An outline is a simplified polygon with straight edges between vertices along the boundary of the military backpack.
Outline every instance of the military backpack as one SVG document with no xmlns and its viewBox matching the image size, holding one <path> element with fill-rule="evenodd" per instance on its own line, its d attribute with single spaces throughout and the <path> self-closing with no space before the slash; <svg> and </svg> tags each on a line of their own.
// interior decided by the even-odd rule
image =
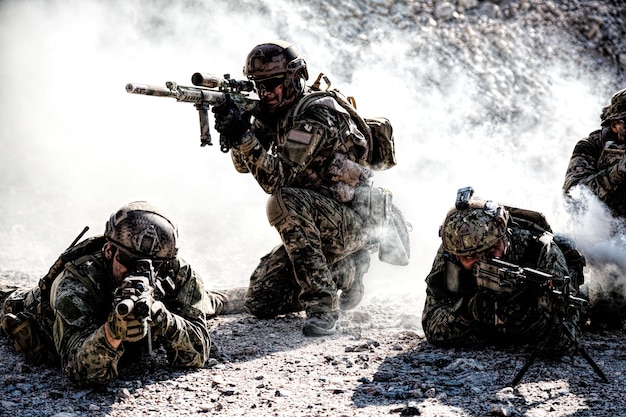
<svg viewBox="0 0 626 417">
<path fill-rule="evenodd" d="M 393 132 L 393 128 L 390 121 L 384 117 L 378 117 L 364 118 L 356 111 L 356 102 L 354 97 L 346 97 L 336 89 L 330 89 L 330 81 L 321 73 L 311 87 L 313 91 L 298 102 L 293 111 L 294 116 L 302 113 L 306 107 L 319 98 L 331 96 L 348 112 L 360 131 L 365 137 L 369 145 L 367 160 L 369 167 L 378 171 L 389 169 L 397 164 Z M 328 89 L 320 90 L 320 80 L 323 78 L 328 85 Z"/>
</svg>

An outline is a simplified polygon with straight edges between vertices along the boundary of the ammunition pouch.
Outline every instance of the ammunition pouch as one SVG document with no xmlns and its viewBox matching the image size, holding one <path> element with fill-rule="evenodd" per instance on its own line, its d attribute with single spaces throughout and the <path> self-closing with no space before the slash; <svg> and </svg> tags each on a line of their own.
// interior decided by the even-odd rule
<svg viewBox="0 0 626 417">
<path fill-rule="evenodd" d="M 378 253 L 379 260 L 394 265 L 403 266 L 408 265 L 410 257 L 409 223 L 407 223 L 401 211 L 395 206 L 391 204 L 391 212 L 388 218 L 382 225 L 380 241 Z"/>
<path fill-rule="evenodd" d="M 380 261 L 394 265 L 403 266 L 408 264 L 410 256 L 410 246 L 409 233 L 410 225 L 405 219 L 401 211 L 391 203 L 393 195 L 390 191 L 380 187 L 374 188 L 370 185 L 365 184 L 357 187 L 352 204 L 353 209 L 367 221 L 366 225 L 375 230 L 375 238 L 379 244 L 378 255 Z"/>
<path fill-rule="evenodd" d="M 352 201 L 355 195 L 356 187 L 360 184 L 366 183 L 371 175 L 370 169 L 348 158 L 347 154 L 335 153 L 330 161 L 326 174 L 326 181 L 330 184 L 329 189 L 332 193 L 333 198 L 340 202 L 345 203 Z"/>
</svg>

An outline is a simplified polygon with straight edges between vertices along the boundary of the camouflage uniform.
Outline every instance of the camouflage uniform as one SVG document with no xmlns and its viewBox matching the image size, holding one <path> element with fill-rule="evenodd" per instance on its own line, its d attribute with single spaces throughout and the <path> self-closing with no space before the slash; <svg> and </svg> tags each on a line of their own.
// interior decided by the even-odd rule
<svg viewBox="0 0 626 417">
<path fill-rule="evenodd" d="M 622 89 L 613 95 L 609 104 L 603 108 L 600 116 L 602 129 L 593 132 L 586 138 L 579 141 L 574 148 L 566 173 L 563 188 L 566 198 L 571 188 L 579 184 L 586 187 L 605 203 L 615 216 L 626 219 L 626 135 L 625 131 L 626 117 L 626 89 Z M 579 202 L 571 201 L 568 197 L 568 202 L 574 203 L 571 207 L 576 209 L 581 208 Z"/>
<path fill-rule="evenodd" d="M 71 380 L 80 386 L 105 384 L 117 378 L 119 360 L 140 360 L 142 342 L 123 342 L 118 349 L 113 349 L 106 339 L 103 326 L 113 307 L 114 282 L 101 250 L 99 250 L 67 263 L 63 271 L 55 280 L 51 291 L 50 304 L 54 312 L 52 317 L 40 314 L 40 287 L 29 290 L 19 290 L 14 294 L 19 298 L 25 298 L 23 314 L 30 315 L 41 334 L 48 359 L 61 364 L 63 370 Z M 164 296 L 161 300 L 174 317 L 174 325 L 164 334 L 152 334 L 154 342 L 163 346 L 170 364 L 177 367 L 202 367 L 209 358 L 211 343 L 206 321 L 207 317 L 220 313 L 225 305 L 224 293 L 211 293 L 205 291 L 202 279 L 181 258 L 176 258 L 171 263 L 176 288 Z M 12 295 L 4 303 L 2 315 L 7 311 Z"/>
<path fill-rule="evenodd" d="M 267 317 L 304 308 L 310 313 L 337 310 L 339 303 L 337 289 L 349 288 L 354 279 L 355 269 L 364 274 L 369 265 L 369 246 L 373 241 L 372 229 L 380 219 L 370 215 L 368 203 L 372 188 L 369 180 L 372 175 L 363 160 L 367 150 L 365 138 L 358 130 L 347 112 L 331 98 L 327 97 L 331 102 L 314 102 L 298 115 L 289 114 L 278 121 L 275 128 L 263 124 L 258 117 L 252 129 L 253 135 L 243 144 L 232 149 L 232 159 L 238 172 L 252 174 L 264 191 L 271 195 L 268 204 L 268 216 L 270 223 L 280 234 L 283 245 L 264 258 L 251 279 L 246 304 L 251 313 L 261 317 Z"/>
<path fill-rule="evenodd" d="M 586 187 L 608 207 L 615 219 L 611 233 L 617 238 L 622 240 L 626 224 L 626 89 L 622 89 L 612 96 L 610 104 L 604 107 L 600 116 L 601 122 L 601 129 L 594 131 L 576 144 L 570 159 L 564 181 L 563 190 L 567 209 L 577 215 L 586 211 L 585 198 L 574 199 L 570 192 L 573 187 L 578 186 Z M 620 329 L 626 326 L 626 303 L 618 282 L 623 271 L 613 271 L 609 268 L 603 281 L 607 284 L 598 285 L 600 281 L 590 282 L 589 291 L 591 301 L 590 314 L 590 329 L 612 328 Z M 603 261 L 595 260 L 596 266 L 602 266 Z"/>
<path fill-rule="evenodd" d="M 624 159 L 626 152 L 626 143 L 616 142 L 615 133 L 607 127 L 593 132 L 588 137 L 579 141 L 574 148 L 566 173 L 563 189 L 566 193 L 573 187 L 577 185 L 583 185 L 593 192 L 602 201 L 607 205 L 614 215 L 626 219 L 626 172 L 619 169 L 619 161 Z"/>
<path fill-rule="evenodd" d="M 473 297 L 480 293 L 488 294 L 487 290 L 478 288 L 471 270 L 465 270 L 458 264 L 453 256 L 440 247 L 430 272 L 426 279 L 427 286 L 425 307 L 423 312 L 422 325 L 428 341 L 433 344 L 446 347 L 473 347 L 481 343 L 506 344 L 515 343 L 540 342 L 549 337 L 546 347 L 548 352 L 563 353 L 570 353 L 574 348 L 569 339 L 558 327 L 551 330 L 550 318 L 536 307 L 537 300 L 530 297 L 502 302 L 500 307 L 485 305 L 478 306 L 488 318 L 490 310 L 492 319 L 483 321 L 469 319 L 467 312 L 468 304 Z M 568 268 L 562 252 L 552 240 L 552 235 L 548 233 L 539 235 L 535 232 L 521 228 L 514 224 L 509 230 L 509 248 L 502 260 L 526 267 L 531 267 L 561 277 L 568 275 Z M 580 334 L 577 315 L 566 324 L 576 337 Z M 493 313 L 497 314 L 500 321 L 497 326 Z M 518 314 L 527 309 L 528 313 Z"/>
</svg>

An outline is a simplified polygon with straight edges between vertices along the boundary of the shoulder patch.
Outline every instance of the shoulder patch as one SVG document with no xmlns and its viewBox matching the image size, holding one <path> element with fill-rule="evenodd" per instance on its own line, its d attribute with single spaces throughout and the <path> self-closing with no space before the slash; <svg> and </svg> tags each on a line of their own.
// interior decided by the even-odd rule
<svg viewBox="0 0 626 417">
<path fill-rule="evenodd" d="M 288 134 L 287 136 L 287 140 L 307 145 L 311 142 L 312 134 L 300 130 L 292 129 L 291 129 Z"/>
</svg>

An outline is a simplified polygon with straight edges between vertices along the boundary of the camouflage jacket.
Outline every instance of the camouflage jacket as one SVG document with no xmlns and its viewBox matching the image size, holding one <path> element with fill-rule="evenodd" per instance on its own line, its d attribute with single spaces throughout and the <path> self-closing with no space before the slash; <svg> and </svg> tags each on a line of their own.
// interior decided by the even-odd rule
<svg viewBox="0 0 626 417">
<path fill-rule="evenodd" d="M 353 199 L 355 187 L 361 184 L 367 183 L 372 174 L 365 161 L 368 150 L 367 141 L 346 110 L 331 97 L 327 96 L 313 100 L 298 114 L 293 114 L 296 104 L 286 116 L 272 123 L 264 122 L 261 116 L 256 119 L 252 129 L 254 136 L 242 145 L 232 148 L 233 163 L 239 172 L 252 174 L 266 193 L 271 194 L 281 187 L 290 187 L 314 190 L 342 202 L 348 202 Z"/>
<path fill-rule="evenodd" d="M 471 271 L 464 270 L 458 263 L 454 263 L 451 256 L 440 247 L 438 251 L 430 272 L 426 279 L 426 299 L 422 319 L 422 325 L 428 341 L 433 344 L 441 346 L 466 346 L 470 347 L 482 342 L 491 343 L 512 343 L 528 337 L 535 340 L 539 336 L 529 329 L 519 328 L 516 333 L 497 328 L 494 321 L 493 327 L 469 320 L 463 313 L 463 308 L 472 297 L 480 290 Z M 561 277 L 567 275 L 567 265 L 562 252 L 552 240 L 549 232 L 539 236 L 534 232 L 514 226 L 510 231 L 510 248 L 502 260 L 526 267 L 531 267 Z M 516 323 L 508 323 L 515 327 Z"/>
<path fill-rule="evenodd" d="M 69 378 L 80 386 L 104 384 L 114 380 L 118 374 L 118 363 L 122 357 L 133 356 L 141 351 L 137 348 L 140 343 L 123 343 L 116 350 L 108 343 L 104 331 L 104 324 L 113 307 L 113 279 L 104 263 L 103 254 L 99 252 L 83 256 L 75 261 L 67 263 L 65 269 L 55 283 L 51 297 L 51 303 L 54 308 L 55 318 L 53 329 L 53 337 L 56 349 L 61 358 L 61 366 Z M 206 321 L 207 314 L 211 309 L 202 281 L 184 260 L 177 259 L 172 267 L 175 272 L 175 290 L 165 295 L 161 300 L 175 317 L 175 330 L 166 336 L 160 336 L 154 341 L 163 346 L 170 364 L 179 367 L 202 367 L 209 358 L 210 346 L 210 339 Z"/>
<path fill-rule="evenodd" d="M 583 185 L 590 190 L 611 209 L 614 215 L 626 218 L 626 179 L 623 174 L 618 171 L 617 163 L 626 156 L 626 143 L 616 143 L 612 140 L 613 132 L 608 128 L 592 132 L 587 138 L 579 141 L 574 148 L 566 173 L 563 189 L 566 194 L 573 187 L 579 184 Z"/>
</svg>

